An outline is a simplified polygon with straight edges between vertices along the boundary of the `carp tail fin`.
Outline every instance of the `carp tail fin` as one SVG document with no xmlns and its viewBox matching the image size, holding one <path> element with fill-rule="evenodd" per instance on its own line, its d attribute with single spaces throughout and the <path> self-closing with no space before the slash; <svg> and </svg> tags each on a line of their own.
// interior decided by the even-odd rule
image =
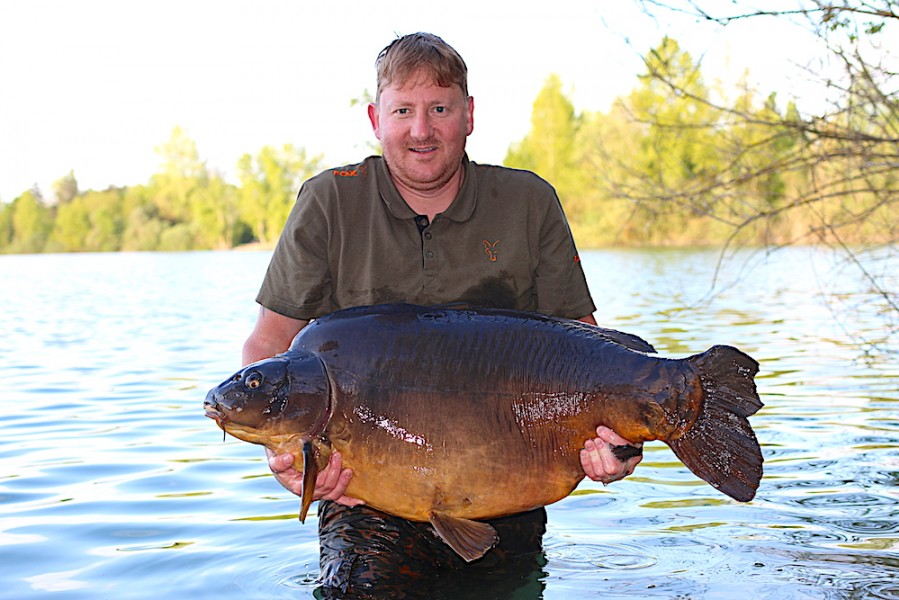
<svg viewBox="0 0 899 600">
<path fill-rule="evenodd" d="M 315 488 L 316 479 L 319 471 L 312 443 L 308 440 L 303 443 L 302 449 L 303 463 L 303 489 L 299 516 L 299 520 L 304 523 L 309 509 L 313 500 L 313 496 Z"/>
<path fill-rule="evenodd" d="M 481 557 L 489 550 L 496 545 L 499 539 L 495 529 L 487 523 L 452 516 L 432 510 L 429 515 L 429 521 L 443 541 L 468 563 Z"/>
<path fill-rule="evenodd" d="M 699 371 L 704 398 L 702 410 L 693 426 L 682 436 L 668 442 L 675 454 L 693 473 L 727 495 L 739 501 L 749 501 L 754 497 L 761 479 L 763 459 L 760 446 L 747 418 L 763 407 L 757 392 L 754 377 L 758 370 L 758 362 L 742 352 L 730 346 L 714 346 L 709 350 L 688 359 Z"/>
</svg>

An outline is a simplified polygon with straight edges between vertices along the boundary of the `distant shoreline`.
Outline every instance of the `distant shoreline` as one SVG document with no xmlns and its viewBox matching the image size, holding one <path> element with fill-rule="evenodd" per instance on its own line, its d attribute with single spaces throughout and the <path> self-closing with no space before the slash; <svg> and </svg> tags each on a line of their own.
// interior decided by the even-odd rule
<svg viewBox="0 0 899 600">
<path fill-rule="evenodd" d="M 251 243 L 241 244 L 233 247 L 229 250 L 236 251 L 269 251 L 274 249 L 274 245 L 260 242 L 249 242 Z"/>
</svg>

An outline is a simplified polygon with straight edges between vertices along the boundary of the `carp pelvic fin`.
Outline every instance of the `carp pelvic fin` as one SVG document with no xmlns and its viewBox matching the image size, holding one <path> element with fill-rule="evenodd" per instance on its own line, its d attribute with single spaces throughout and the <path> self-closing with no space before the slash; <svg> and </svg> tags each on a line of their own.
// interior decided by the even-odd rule
<svg viewBox="0 0 899 600">
<path fill-rule="evenodd" d="M 704 397 L 702 410 L 693 426 L 679 438 L 668 441 L 675 454 L 693 473 L 727 495 L 739 501 L 749 501 L 754 497 L 762 476 L 763 459 L 760 446 L 747 418 L 763 407 L 757 392 L 753 377 L 758 371 L 758 363 L 746 354 L 730 346 L 715 346 L 707 351 L 688 359 L 698 370 Z"/>
<path fill-rule="evenodd" d="M 443 541 L 468 563 L 481 557 L 489 550 L 496 545 L 499 539 L 495 529 L 487 523 L 451 516 L 432 510 L 429 514 L 429 521 Z"/>
<path fill-rule="evenodd" d="M 307 513 L 312 502 L 318 470 L 318 466 L 315 457 L 313 445 L 310 441 L 305 440 L 302 447 L 303 463 L 303 490 L 300 509 L 299 520 L 304 523 Z"/>
</svg>

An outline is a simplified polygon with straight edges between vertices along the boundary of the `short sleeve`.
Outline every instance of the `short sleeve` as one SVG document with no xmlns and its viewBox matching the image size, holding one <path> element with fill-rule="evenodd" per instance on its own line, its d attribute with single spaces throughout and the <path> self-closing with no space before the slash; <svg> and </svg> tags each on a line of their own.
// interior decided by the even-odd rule
<svg viewBox="0 0 899 600">
<path fill-rule="evenodd" d="M 593 313 L 596 309 L 588 288 L 578 252 L 560 202 L 556 194 L 552 192 L 552 201 L 548 203 L 547 209 L 540 233 L 537 268 L 535 274 L 538 311 L 547 314 L 568 318 L 577 319 Z"/>
<path fill-rule="evenodd" d="M 261 287 L 256 299 L 259 304 L 275 312 L 296 319 L 310 320 L 331 311 L 332 280 L 328 259 L 329 230 L 327 209 L 311 183 L 307 181 L 301 189 L 276 246 Z"/>
</svg>

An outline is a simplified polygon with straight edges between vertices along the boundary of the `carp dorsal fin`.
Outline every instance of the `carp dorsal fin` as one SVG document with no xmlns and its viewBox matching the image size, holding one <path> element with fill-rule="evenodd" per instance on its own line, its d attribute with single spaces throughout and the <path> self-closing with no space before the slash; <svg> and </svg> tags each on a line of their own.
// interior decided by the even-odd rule
<svg viewBox="0 0 899 600">
<path fill-rule="evenodd" d="M 602 327 L 592 326 L 591 328 L 596 334 L 605 339 L 634 351 L 652 354 L 656 352 L 655 348 L 645 340 L 636 335 Z"/>
<path fill-rule="evenodd" d="M 315 485 L 319 469 L 316 460 L 313 446 L 311 441 L 307 440 L 303 442 L 302 450 L 303 462 L 303 490 L 299 520 L 304 522 L 310 506 L 312 502 Z"/>
<path fill-rule="evenodd" d="M 499 539 L 495 529 L 486 523 L 452 516 L 436 511 L 430 511 L 429 516 L 429 521 L 443 541 L 448 545 L 468 563 L 481 557 L 489 550 L 496 545 Z"/>
</svg>

